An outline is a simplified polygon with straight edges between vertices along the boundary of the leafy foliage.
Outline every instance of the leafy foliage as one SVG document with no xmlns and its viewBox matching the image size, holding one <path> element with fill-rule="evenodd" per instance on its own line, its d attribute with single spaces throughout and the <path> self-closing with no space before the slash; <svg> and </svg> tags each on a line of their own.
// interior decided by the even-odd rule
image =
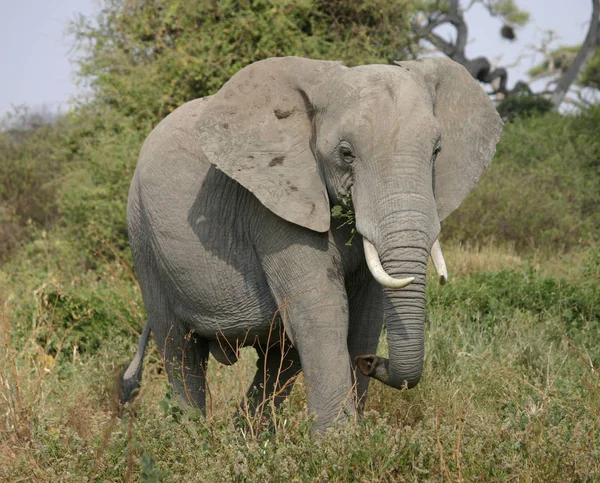
<svg viewBox="0 0 600 483">
<path fill-rule="evenodd" d="M 507 24 L 518 26 L 524 26 L 529 20 L 529 15 L 527 11 L 520 9 L 517 3 L 513 0 L 474 0 L 468 3 L 471 6 L 476 3 L 482 5 L 492 16 L 501 18 Z M 445 14 L 450 11 L 450 0 L 418 0 L 415 4 L 416 9 L 425 15 L 434 15 Z"/>
<path fill-rule="evenodd" d="M 333 206 L 331 210 L 331 218 L 339 220 L 343 222 L 337 226 L 337 229 L 347 226 L 351 226 L 350 235 L 350 239 L 346 243 L 347 246 L 351 246 L 353 240 L 357 232 L 355 228 L 355 213 L 351 198 L 349 196 L 341 199 L 339 204 Z"/>
<path fill-rule="evenodd" d="M 186 101 L 214 93 L 236 72 L 251 62 L 274 56 L 295 55 L 320 59 L 340 59 L 351 65 L 363 63 L 385 63 L 389 60 L 410 55 L 410 30 L 406 27 L 411 8 L 410 0 L 356 2 L 335 0 L 315 1 L 266 0 L 256 1 L 168 0 L 140 1 L 108 0 L 98 19 L 98 25 L 81 21 L 74 29 L 80 44 L 88 54 L 81 63 L 81 75 L 91 80 L 97 101 L 136 119 L 157 121 Z"/>
<path fill-rule="evenodd" d="M 552 111 L 553 107 L 553 103 L 547 98 L 527 92 L 520 92 L 518 93 L 511 93 L 506 96 L 497 107 L 498 112 L 504 121 L 508 121 L 513 119 L 517 116 L 521 117 L 525 116 L 545 114 Z"/>
<path fill-rule="evenodd" d="M 546 59 L 540 64 L 532 68 L 528 72 L 528 76 L 535 77 L 546 73 L 551 74 L 555 72 L 561 72 L 567 69 L 579 51 L 581 46 L 567 46 L 554 50 L 551 54 L 552 66 L 550 63 L 550 59 Z"/>
<path fill-rule="evenodd" d="M 600 89 L 600 47 L 596 49 L 594 56 L 588 61 L 578 80 L 578 84 L 584 87 L 588 87 L 596 89 Z"/>
<path fill-rule="evenodd" d="M 72 127 L 65 118 L 57 118 L 44 112 L 33 112 L 24 108 L 20 108 L 3 120 L 4 128 L 0 133 L 0 215 L 0 261 L 6 258 L 15 247 L 32 237 L 31 228 L 47 229 L 57 217 L 57 203 L 56 196 L 60 177 L 72 159 L 72 150 L 71 137 Z"/>
<path fill-rule="evenodd" d="M 483 3 L 492 15 L 501 17 L 505 22 L 512 25 L 521 26 L 525 25 L 530 19 L 528 12 L 520 9 L 517 3 L 513 0 L 484 0 Z"/>
<path fill-rule="evenodd" d="M 528 71 L 528 75 L 532 77 L 540 77 L 553 75 L 557 73 L 562 73 L 568 69 L 582 46 L 576 45 L 574 46 L 563 46 L 551 52 L 552 65 L 550 65 L 550 60 L 546 59 L 542 62 Z M 576 82 L 579 86 L 600 89 L 600 48 L 597 48 L 594 54 L 582 70 Z"/>
</svg>

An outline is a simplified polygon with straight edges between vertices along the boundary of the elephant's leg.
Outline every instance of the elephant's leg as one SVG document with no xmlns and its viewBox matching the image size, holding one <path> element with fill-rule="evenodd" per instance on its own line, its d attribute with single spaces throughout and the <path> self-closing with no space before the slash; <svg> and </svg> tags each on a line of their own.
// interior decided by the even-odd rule
<svg viewBox="0 0 600 483">
<path fill-rule="evenodd" d="M 282 220 L 264 216 L 270 222 L 255 242 L 256 251 L 260 258 L 265 275 L 287 335 L 299 353 L 306 388 L 308 411 L 316 417 L 314 429 L 322 431 L 356 413 L 353 391 L 352 371 L 347 341 L 348 331 L 348 303 L 340 254 L 330 234 L 310 233 L 305 229 Z"/>
<path fill-rule="evenodd" d="M 348 281 L 349 304 L 350 310 L 349 323 L 348 346 L 353 368 L 357 390 L 358 406 L 359 412 L 364 409 L 370 378 L 358 370 L 354 361 L 356 356 L 363 354 L 376 354 L 383 322 L 382 293 L 382 287 L 368 274 L 365 281 L 365 277 L 354 277 Z"/>
<path fill-rule="evenodd" d="M 348 328 L 348 310 L 346 293 L 342 282 L 334 276 L 336 272 L 330 260 L 322 260 L 311 264 L 312 270 L 305 274 L 291 272 L 288 280 L 271 283 L 272 289 L 281 312 L 286 331 L 298 351 L 304 376 L 309 413 L 316 416 L 315 429 L 322 431 L 339 421 L 343 421 L 350 415 L 355 414 L 355 408 L 351 365 L 347 342 Z M 287 263 L 287 267 L 293 264 Z"/>
<path fill-rule="evenodd" d="M 172 385 L 184 404 L 198 408 L 205 412 L 206 398 L 206 373 L 209 350 L 209 344 L 207 340 L 200 337 L 192 331 L 185 329 L 182 324 L 174 323 L 154 331 L 155 340 L 162 353 L 167 374 Z"/>
<path fill-rule="evenodd" d="M 258 353 L 257 370 L 253 380 L 240 407 L 241 417 L 253 417 L 257 414 L 266 416 L 268 419 L 271 415 L 270 409 L 277 409 L 290 393 L 294 383 L 295 377 L 301 370 L 300 360 L 296 349 L 288 344 L 283 345 L 277 344 L 264 351 L 262 347 L 256 347 Z M 272 400 L 273 407 L 270 406 Z"/>
<path fill-rule="evenodd" d="M 356 413 L 355 398 L 350 357 L 347 344 L 348 325 L 346 299 L 325 286 L 320 296 L 312 295 L 314 305 L 301 303 L 290 302 L 290 307 L 286 310 L 288 321 L 295 345 L 298 350 L 304 375 L 309 413 L 316 415 L 315 429 L 322 431 Z"/>
</svg>

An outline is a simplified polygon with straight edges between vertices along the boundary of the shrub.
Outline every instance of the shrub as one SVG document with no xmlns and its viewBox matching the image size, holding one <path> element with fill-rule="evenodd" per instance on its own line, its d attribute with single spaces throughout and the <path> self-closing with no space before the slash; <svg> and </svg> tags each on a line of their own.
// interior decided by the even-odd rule
<svg viewBox="0 0 600 483">
<path fill-rule="evenodd" d="M 215 93 L 234 73 L 248 64 L 268 57 L 293 55 L 324 59 L 341 59 L 349 64 L 380 63 L 412 55 L 411 33 L 408 24 L 413 2 L 409 0 L 390 2 L 371 0 L 361 2 L 332 0 L 320 1 L 265 0 L 261 1 L 163 0 L 126 2 L 122 0 L 107 0 L 95 24 L 80 21 L 73 29 L 82 49 L 88 54 L 81 63 L 81 75 L 91 81 L 97 101 L 136 119 L 157 121 L 186 101 Z"/>
<path fill-rule="evenodd" d="M 0 218 L 0 261 L 5 260 L 14 248 L 31 238 L 33 228 L 47 228 L 54 222 L 57 216 L 56 197 L 60 176 L 72 158 L 72 154 L 69 139 L 71 127 L 64 117 L 56 117 L 44 111 L 32 112 L 23 108 L 19 108 L 3 120 L 4 127 L 0 133 Z"/>
<path fill-rule="evenodd" d="M 441 310 L 445 307 L 454 307 L 461 312 L 468 313 L 473 323 L 488 328 L 493 333 L 496 325 L 500 322 L 510 322 L 516 311 L 531 314 L 540 323 L 545 323 L 548 319 L 560 320 L 558 332 L 559 339 L 564 335 L 575 339 L 593 340 L 600 331 L 600 249 L 594 248 L 580 268 L 579 275 L 573 280 L 544 275 L 530 266 L 524 270 L 515 271 L 508 268 L 495 272 L 473 272 L 465 277 L 456 279 L 441 291 L 428 285 L 428 303 L 431 308 Z M 600 354 L 592 361 L 595 365 L 600 363 Z"/>
<path fill-rule="evenodd" d="M 529 92 L 523 92 L 519 93 L 511 93 L 496 107 L 503 120 L 508 121 L 512 120 L 516 117 L 521 117 L 544 114 L 552 111 L 554 104 L 548 99 L 539 95 L 534 95 Z"/>
</svg>

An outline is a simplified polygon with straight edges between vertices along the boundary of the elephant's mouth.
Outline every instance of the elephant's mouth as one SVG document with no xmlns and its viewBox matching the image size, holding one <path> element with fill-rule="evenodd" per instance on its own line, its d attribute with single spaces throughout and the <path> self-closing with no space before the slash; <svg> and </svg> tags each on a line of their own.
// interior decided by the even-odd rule
<svg viewBox="0 0 600 483">
<path fill-rule="evenodd" d="M 393 277 L 388 274 L 383 267 L 375 247 L 364 235 L 363 242 L 365 256 L 369 270 L 377 282 L 384 287 L 394 289 L 400 289 L 409 285 L 414 281 L 414 277 L 399 279 Z M 439 239 L 436 239 L 432 246 L 430 255 L 437 275 L 439 284 L 444 286 L 447 282 L 449 277 L 445 260 L 443 256 Z"/>
</svg>

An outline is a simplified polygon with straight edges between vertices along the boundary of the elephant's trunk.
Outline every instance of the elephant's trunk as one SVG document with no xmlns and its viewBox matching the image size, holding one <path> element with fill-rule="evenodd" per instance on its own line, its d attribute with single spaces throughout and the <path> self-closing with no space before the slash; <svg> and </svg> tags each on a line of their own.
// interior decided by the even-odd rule
<svg viewBox="0 0 600 483">
<path fill-rule="evenodd" d="M 383 251 L 382 263 L 386 273 L 393 278 L 414 278 L 413 282 L 405 288 L 399 289 L 384 288 L 384 310 L 386 317 L 387 336 L 389 351 L 389 359 L 374 355 L 364 355 L 356 357 L 356 363 L 363 374 L 375 378 L 392 387 L 400 389 L 414 387 L 419 381 L 421 376 L 424 353 L 425 293 L 426 270 L 429 253 L 429 242 L 422 231 L 403 231 L 395 237 L 394 248 Z"/>
</svg>

